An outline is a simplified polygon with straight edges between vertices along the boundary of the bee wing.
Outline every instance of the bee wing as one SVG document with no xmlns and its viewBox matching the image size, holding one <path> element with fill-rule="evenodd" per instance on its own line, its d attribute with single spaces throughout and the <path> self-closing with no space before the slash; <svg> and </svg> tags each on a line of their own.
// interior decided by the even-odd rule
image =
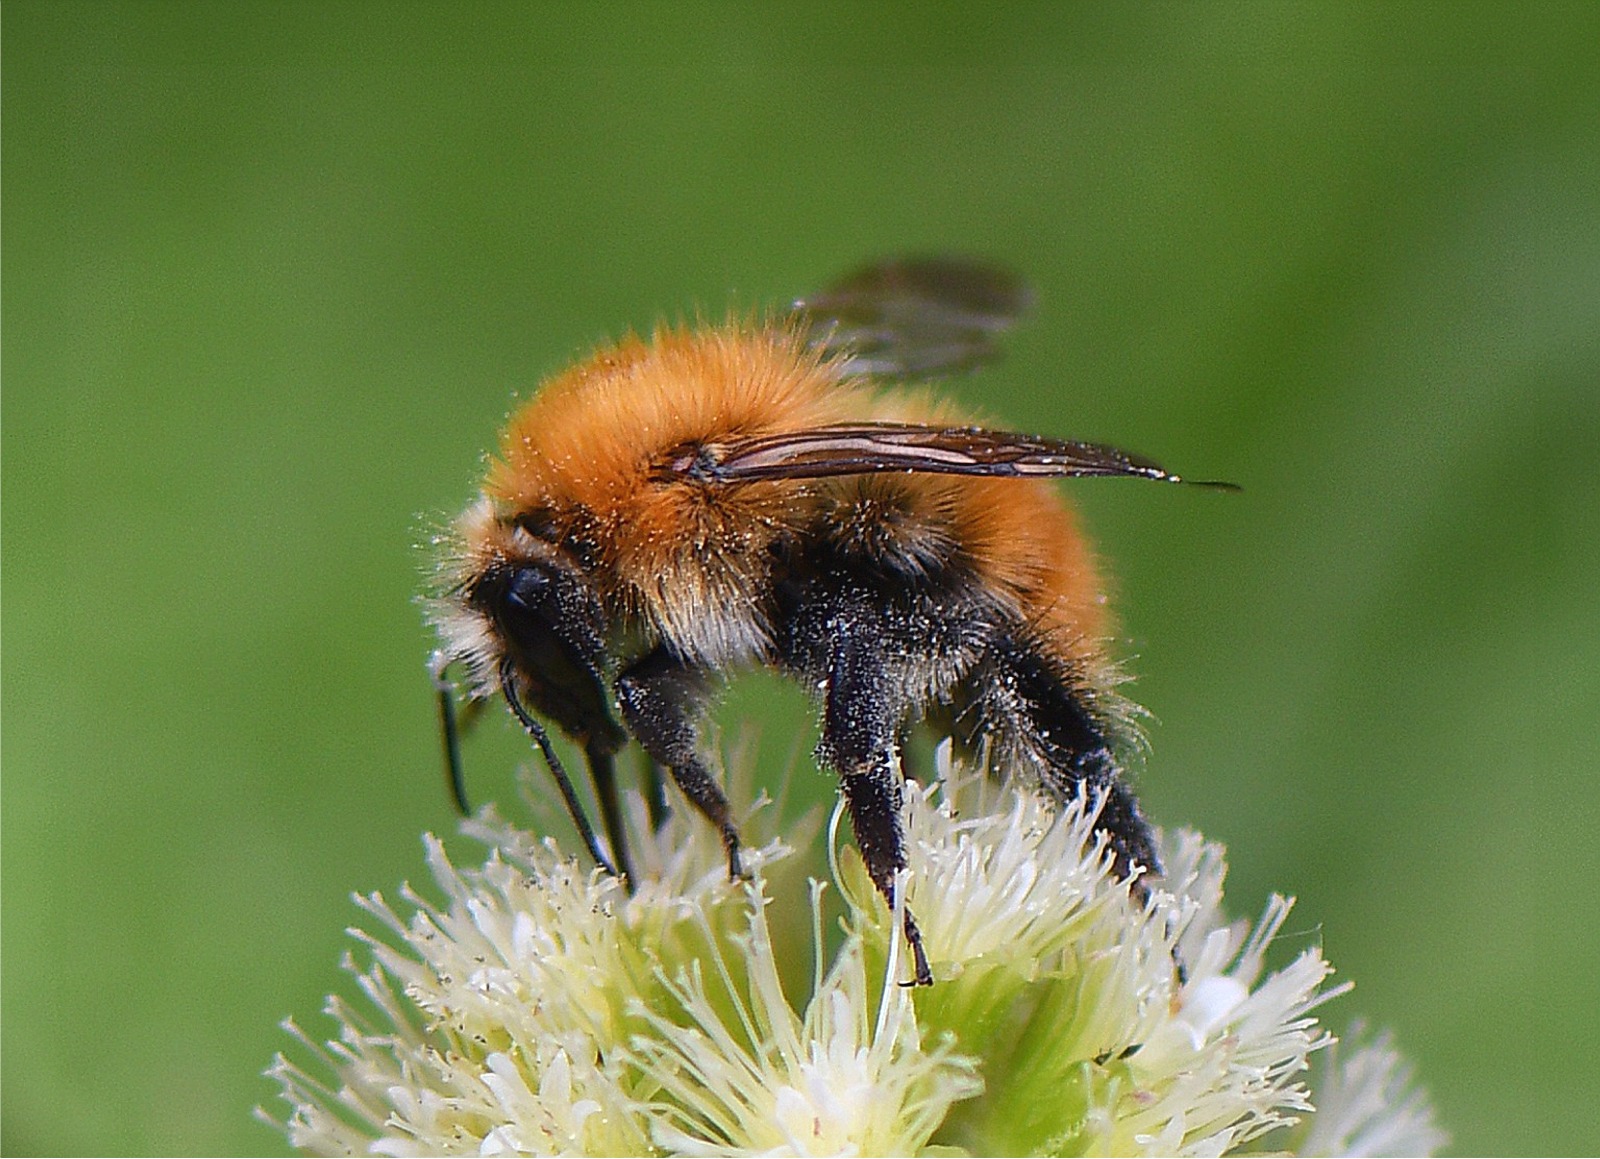
<svg viewBox="0 0 1600 1159">
<path fill-rule="evenodd" d="M 997 267 L 954 258 L 901 258 L 863 267 L 818 295 L 795 302 L 792 316 L 807 330 L 809 345 L 828 355 L 842 357 L 849 372 L 888 378 L 924 377 L 969 369 L 998 355 L 994 337 L 1014 325 L 1031 303 L 1031 292 L 1019 278 Z"/>
<path fill-rule="evenodd" d="M 1102 444 L 1044 438 L 972 427 L 942 427 L 892 422 L 835 424 L 704 448 L 672 465 L 676 473 L 727 483 L 782 479 L 804 479 L 890 471 L 996 477 L 1087 477 L 1130 476 L 1170 482 L 1185 481 L 1148 459 Z M 1209 482 L 1200 485 L 1237 489 L 1233 484 Z"/>
</svg>

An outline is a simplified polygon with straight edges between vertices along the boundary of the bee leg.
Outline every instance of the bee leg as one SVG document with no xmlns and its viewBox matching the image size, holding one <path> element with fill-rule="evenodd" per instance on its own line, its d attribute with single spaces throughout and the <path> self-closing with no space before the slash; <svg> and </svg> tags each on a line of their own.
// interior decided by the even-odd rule
<svg viewBox="0 0 1600 1159">
<path fill-rule="evenodd" d="M 904 712 L 893 700 L 883 658 L 881 638 L 859 620 L 852 620 L 837 647 L 825 697 L 822 741 L 817 756 L 839 772 L 858 847 L 872 880 L 893 911 L 896 905 L 897 873 L 907 865 L 902 817 L 903 786 L 897 760 L 895 741 Z M 908 907 L 904 912 L 904 933 L 912 953 L 915 985 L 931 985 L 933 981 L 920 930 Z"/>
<path fill-rule="evenodd" d="M 650 759 L 644 774 L 644 794 L 649 821 L 653 832 L 659 832 L 670 814 L 670 809 L 666 798 L 665 783 L 666 771 L 660 763 Z"/>
<path fill-rule="evenodd" d="M 892 911 L 896 905 L 897 872 L 905 866 L 904 839 L 901 817 L 902 787 L 898 772 L 890 768 L 863 773 L 847 773 L 841 779 L 857 843 L 870 876 Z M 914 980 L 916 985 L 932 985 L 933 978 L 924 947 L 921 932 L 910 910 L 903 910 L 904 933 L 913 957 Z"/>
<path fill-rule="evenodd" d="M 625 670 L 615 683 L 625 725 L 652 760 L 666 767 L 684 794 L 718 829 L 727 855 L 731 880 L 743 877 L 739 840 L 724 793 L 701 756 L 698 722 L 707 701 L 708 676 L 702 671 L 688 666 L 665 650 L 659 648 Z"/>
<path fill-rule="evenodd" d="M 460 745 L 461 739 L 483 715 L 488 703 L 486 698 L 469 698 L 458 711 L 456 704 L 456 689 L 446 673 L 456 659 L 442 650 L 430 657 L 429 670 L 431 679 L 437 694 L 444 756 L 448 782 L 456 808 L 462 816 L 470 816 L 472 811 L 467 798 Z"/>
<path fill-rule="evenodd" d="M 585 754 L 607 837 L 616 867 L 632 889 L 636 882 L 632 867 L 621 810 L 615 767 L 615 749 L 607 744 L 591 739 L 585 746 Z"/>
<path fill-rule="evenodd" d="M 1143 871 L 1134 881 L 1133 894 L 1140 902 L 1147 900 L 1149 892 L 1149 874 L 1161 874 L 1162 868 L 1155 846 L 1153 834 L 1141 811 L 1136 798 L 1123 781 L 1118 779 L 1103 785 L 1099 790 L 1101 797 L 1100 829 L 1108 835 L 1115 859 L 1115 868 L 1119 878 L 1128 879 L 1137 867 Z"/>
<path fill-rule="evenodd" d="M 516 685 L 516 675 L 513 657 L 508 653 L 502 661 L 499 672 L 501 691 L 506 702 L 525 730 L 541 751 L 551 774 L 558 786 L 574 825 L 597 865 L 613 876 L 617 875 L 617 868 L 606 856 L 588 820 L 576 791 L 544 728 L 523 704 Z"/>
<path fill-rule="evenodd" d="M 1100 807 L 1097 828 L 1107 836 L 1118 877 L 1130 878 L 1140 866 L 1146 874 L 1162 872 L 1152 833 L 1123 775 L 1104 725 L 1092 713 L 1087 694 L 1057 671 L 1055 666 L 1021 641 L 998 638 L 974 676 L 981 723 L 999 743 L 1003 753 L 1007 748 L 1038 768 L 1043 787 L 1059 800 L 1068 801 L 1087 793 Z M 1140 878 L 1134 891 L 1141 899 L 1148 890 Z"/>
</svg>

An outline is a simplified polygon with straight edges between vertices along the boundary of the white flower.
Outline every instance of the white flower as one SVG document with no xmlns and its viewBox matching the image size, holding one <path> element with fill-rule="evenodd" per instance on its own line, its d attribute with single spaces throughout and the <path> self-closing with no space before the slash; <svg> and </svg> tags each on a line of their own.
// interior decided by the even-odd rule
<svg viewBox="0 0 1600 1159">
<path fill-rule="evenodd" d="M 1332 1046 L 1319 1060 L 1316 1090 L 1317 1111 L 1295 1133 L 1295 1152 L 1304 1155 L 1334 1155 L 1354 1157 L 1433 1154 L 1448 1142 L 1448 1136 L 1435 1124 L 1433 1109 L 1425 1094 L 1413 1086 L 1411 1068 L 1392 1046 L 1387 1034 L 1346 1053 L 1343 1042 Z M 1351 1039 L 1361 1038 L 1360 1025 L 1351 1030 Z"/>
<path fill-rule="evenodd" d="M 855 854 L 830 837 L 834 880 L 844 901 L 843 940 L 831 951 L 823 884 L 784 884 L 789 849 L 775 840 L 746 852 L 750 883 L 729 883 L 715 831 L 682 809 L 653 834 L 637 801 L 630 813 L 640 881 L 637 892 L 565 858 L 556 847 L 485 815 L 467 828 L 492 847 L 482 868 L 456 869 L 431 837 L 427 859 L 445 900 L 435 905 L 405 890 L 405 918 L 377 895 L 357 900 L 390 931 L 386 940 L 359 933 L 372 963 L 357 975 L 375 1010 L 365 1015 L 332 998 L 339 1037 L 321 1048 L 295 1030 L 317 1061 L 310 1070 L 280 1057 L 271 1069 L 292 1109 L 284 1126 L 294 1146 L 319 1153 L 638 1154 L 1225 1154 L 1291 1125 L 1297 1149 L 1364 1154 L 1438 1146 L 1430 1111 L 1386 1045 L 1360 1052 L 1329 1075 L 1325 1109 L 1314 1114 L 1306 1077 L 1311 1056 L 1331 1043 L 1312 1011 L 1343 988 L 1324 986 L 1331 971 L 1315 947 L 1265 975 L 1262 958 L 1291 904 L 1274 897 L 1258 924 L 1228 923 L 1221 912 L 1223 851 L 1188 833 L 1163 843 L 1167 872 L 1139 903 L 1113 874 L 1087 807 L 1062 808 L 955 767 L 943 749 L 938 786 L 905 794 L 910 866 L 903 893 L 921 925 L 936 984 L 908 987 L 898 928 Z M 774 930 L 810 932 L 811 982 L 796 985 L 805 963 L 774 940 Z"/>
</svg>

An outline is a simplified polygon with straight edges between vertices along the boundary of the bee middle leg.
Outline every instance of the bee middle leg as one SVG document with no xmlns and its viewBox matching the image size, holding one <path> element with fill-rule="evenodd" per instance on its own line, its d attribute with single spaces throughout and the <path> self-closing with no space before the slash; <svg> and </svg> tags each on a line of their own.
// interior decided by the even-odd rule
<svg viewBox="0 0 1600 1159">
<path fill-rule="evenodd" d="M 891 690 L 896 686 L 888 670 L 885 642 L 870 617 L 844 617 L 832 645 L 833 658 L 826 682 L 822 736 L 817 753 L 822 762 L 838 771 L 857 844 L 873 882 L 893 910 L 896 904 L 897 875 L 907 864 L 902 816 L 903 788 L 896 743 L 905 709 Z M 931 985 L 933 980 L 920 930 L 908 907 L 903 910 L 904 933 L 913 956 L 915 984 Z"/>
<path fill-rule="evenodd" d="M 665 781 L 666 771 L 660 763 L 652 759 L 648 763 L 643 775 L 645 799 L 648 819 L 652 832 L 659 832 L 671 812 L 666 798 Z"/>
<path fill-rule="evenodd" d="M 739 836 L 732 822 L 726 796 L 702 756 L 699 724 L 707 705 L 710 676 L 705 672 L 684 662 L 660 647 L 630 666 L 617 679 L 615 685 L 625 725 L 652 760 L 667 768 L 680 789 L 706 818 L 718 828 L 728 859 L 730 879 L 743 877 Z"/>
</svg>

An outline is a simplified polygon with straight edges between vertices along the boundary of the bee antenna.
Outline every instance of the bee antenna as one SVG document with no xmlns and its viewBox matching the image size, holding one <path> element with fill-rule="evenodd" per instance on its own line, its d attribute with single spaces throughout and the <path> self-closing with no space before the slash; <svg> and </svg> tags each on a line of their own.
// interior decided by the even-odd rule
<svg viewBox="0 0 1600 1159">
<path fill-rule="evenodd" d="M 455 705 L 454 688 L 444 673 L 453 660 L 441 653 L 435 653 L 430 663 L 430 674 L 438 696 L 441 729 L 448 780 L 454 803 L 460 814 L 467 816 L 471 812 L 466 793 L 460 747 L 460 733 Z"/>
<path fill-rule="evenodd" d="M 586 815 L 572 783 L 543 728 L 524 707 L 516 690 L 513 658 L 508 653 L 500 664 L 499 677 L 502 694 L 516 717 L 539 748 L 562 794 L 571 818 L 595 862 L 610 875 L 618 876 L 616 868 L 606 856 Z"/>
</svg>

